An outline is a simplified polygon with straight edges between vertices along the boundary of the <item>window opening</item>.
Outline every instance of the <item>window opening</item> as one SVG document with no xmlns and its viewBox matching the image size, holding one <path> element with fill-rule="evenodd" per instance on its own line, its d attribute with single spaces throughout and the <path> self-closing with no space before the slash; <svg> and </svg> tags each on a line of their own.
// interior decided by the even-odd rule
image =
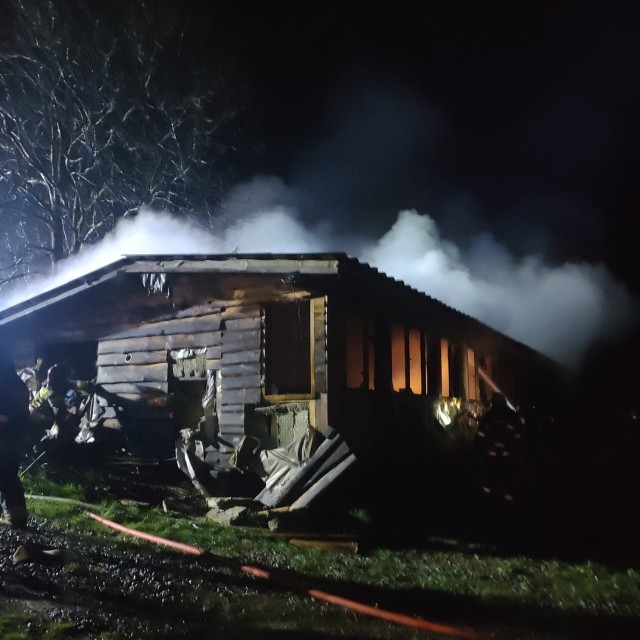
<svg viewBox="0 0 640 640">
<path fill-rule="evenodd" d="M 310 304 L 308 300 L 292 303 L 284 303 L 269 305 L 265 308 L 265 382 L 267 395 L 304 394 L 312 393 L 311 367 L 312 363 L 311 322 Z"/>
<path fill-rule="evenodd" d="M 468 385 L 468 400 L 478 400 L 478 381 L 476 363 L 475 352 L 468 347 L 467 352 Z"/>
<path fill-rule="evenodd" d="M 409 329 L 406 333 L 408 348 L 407 352 L 408 356 L 407 364 L 408 366 L 408 386 L 414 394 L 421 394 L 423 391 L 423 370 L 421 340 L 421 334 L 419 330 L 415 329 Z"/>
<path fill-rule="evenodd" d="M 450 382 L 449 359 L 449 341 L 446 339 L 441 339 L 440 343 L 441 355 L 441 395 L 444 397 L 450 397 Z"/>
<path fill-rule="evenodd" d="M 391 329 L 392 382 L 394 391 L 410 390 L 415 394 L 425 394 L 427 389 L 426 348 L 426 337 L 419 329 L 407 328 L 399 324 L 393 324 Z"/>
<path fill-rule="evenodd" d="M 407 375 L 405 357 L 406 350 L 404 326 L 394 323 L 391 328 L 391 348 L 392 370 L 392 385 L 394 391 L 400 391 L 406 389 L 407 385 Z"/>
</svg>

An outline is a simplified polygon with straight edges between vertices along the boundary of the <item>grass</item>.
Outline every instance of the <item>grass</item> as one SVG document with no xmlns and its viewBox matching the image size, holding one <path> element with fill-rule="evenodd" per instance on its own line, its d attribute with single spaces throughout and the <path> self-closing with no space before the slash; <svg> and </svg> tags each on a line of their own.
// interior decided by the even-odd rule
<svg viewBox="0 0 640 640">
<path fill-rule="evenodd" d="M 29 626 L 32 622 L 30 617 L 22 614 L 6 613 L 0 613 L 0 637 L 4 640 L 28 640 L 29 636 Z"/>
<path fill-rule="evenodd" d="M 372 548 L 366 555 L 351 555 L 319 550 L 294 547 L 282 539 L 271 537 L 262 529 L 241 529 L 221 526 L 203 519 L 192 519 L 176 514 L 110 499 L 107 492 L 100 488 L 100 477 L 90 475 L 61 481 L 53 479 L 42 470 L 25 480 L 27 492 L 62 496 L 82 501 L 97 496 L 101 499 L 97 510 L 101 515 L 133 528 L 208 549 L 214 553 L 251 563 L 300 572 L 308 582 L 347 583 L 355 588 L 404 592 L 425 591 L 439 596 L 476 601 L 488 606 L 531 608 L 561 615 L 640 617 L 640 572 L 637 568 L 613 566 L 587 559 L 572 561 L 551 557 L 535 557 L 524 553 L 504 554 L 487 544 L 469 544 L 454 540 L 425 539 L 423 548 L 417 549 Z M 83 509 L 70 505 L 33 500 L 29 504 L 30 513 L 37 518 L 44 518 L 59 531 L 89 532 L 94 543 L 119 546 L 149 546 L 110 530 L 83 515 Z M 14 635 L 9 627 L 0 636 L 20 638 L 27 636 Z"/>
<path fill-rule="evenodd" d="M 10 613 L 0 612 L 0 637 L 3 640 L 32 640 L 36 637 L 45 637 L 50 640 L 59 640 L 70 637 L 74 632 L 75 628 L 72 623 L 64 622 L 54 622 L 42 620 L 35 616 L 32 616 L 21 613 Z M 109 640 L 109 635 L 102 635 L 100 640 Z"/>
</svg>

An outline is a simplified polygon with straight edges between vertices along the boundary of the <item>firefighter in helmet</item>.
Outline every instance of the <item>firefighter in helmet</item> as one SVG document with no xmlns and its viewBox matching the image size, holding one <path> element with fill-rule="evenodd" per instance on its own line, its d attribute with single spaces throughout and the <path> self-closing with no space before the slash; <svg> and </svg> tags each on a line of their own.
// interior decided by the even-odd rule
<svg viewBox="0 0 640 640">
<path fill-rule="evenodd" d="M 29 407 L 32 421 L 38 429 L 46 431 L 42 441 L 44 443 L 55 441 L 56 445 L 62 445 L 71 442 L 77 434 L 79 423 L 78 416 L 74 409 L 79 397 L 73 383 L 68 380 L 64 369 L 60 364 L 55 364 L 47 370 L 47 377 L 31 402 Z"/>
<path fill-rule="evenodd" d="M 11 360 L 7 354 L 0 351 L 0 507 L 11 527 L 24 528 L 27 522 L 27 513 L 24 492 L 18 473 L 19 465 L 26 451 L 32 443 L 29 437 L 29 418 L 28 409 L 29 395 L 27 387 L 18 376 Z"/>
</svg>

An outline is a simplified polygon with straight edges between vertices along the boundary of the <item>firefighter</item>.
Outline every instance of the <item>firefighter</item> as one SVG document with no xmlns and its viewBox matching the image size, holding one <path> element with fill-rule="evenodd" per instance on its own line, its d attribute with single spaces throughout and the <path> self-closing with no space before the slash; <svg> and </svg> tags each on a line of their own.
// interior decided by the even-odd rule
<svg viewBox="0 0 640 640">
<path fill-rule="evenodd" d="M 48 369 L 46 379 L 29 405 L 32 423 L 41 432 L 46 431 L 42 441 L 44 450 L 54 448 L 59 449 L 72 442 L 77 434 L 79 427 L 80 417 L 76 409 L 79 402 L 79 394 L 73 383 L 68 381 L 64 370 L 61 365 L 55 364 Z"/>
<path fill-rule="evenodd" d="M 27 521 L 27 513 L 24 492 L 18 473 L 20 463 L 30 444 L 29 439 L 29 390 L 18 376 L 11 360 L 6 354 L 0 352 L 0 505 L 9 525 L 16 528 L 25 528 Z"/>
</svg>

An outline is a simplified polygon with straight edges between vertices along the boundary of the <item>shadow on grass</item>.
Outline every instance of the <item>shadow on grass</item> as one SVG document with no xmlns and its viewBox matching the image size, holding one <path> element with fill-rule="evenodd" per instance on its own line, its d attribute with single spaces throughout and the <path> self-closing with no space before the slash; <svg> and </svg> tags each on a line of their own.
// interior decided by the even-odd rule
<svg viewBox="0 0 640 640">
<path fill-rule="evenodd" d="M 391 611 L 459 627 L 477 629 L 482 636 L 482 629 L 503 626 L 532 630 L 542 638 L 548 632 L 567 634 L 573 638 L 601 638 L 607 635 L 624 638 L 640 637 L 640 618 L 612 613 L 569 613 L 533 602 L 525 603 L 499 599 L 489 600 L 426 589 L 403 589 L 368 586 L 359 583 L 307 577 L 295 572 L 279 570 L 272 572 L 276 581 L 254 581 L 251 585 L 262 593 L 266 591 L 289 591 L 303 596 L 307 588 L 317 589 L 348 599 Z M 297 637 L 283 632 L 273 632 L 271 636 L 259 635 L 254 637 Z M 329 637 L 319 633 L 318 638 Z M 241 637 L 253 637 L 249 634 Z"/>
</svg>

